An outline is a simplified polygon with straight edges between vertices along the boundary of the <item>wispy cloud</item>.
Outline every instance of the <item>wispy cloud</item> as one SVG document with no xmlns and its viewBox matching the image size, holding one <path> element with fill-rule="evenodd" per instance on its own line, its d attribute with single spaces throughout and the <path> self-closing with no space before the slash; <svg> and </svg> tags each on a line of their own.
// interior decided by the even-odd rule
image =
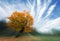
<svg viewBox="0 0 60 41">
<path fill-rule="evenodd" d="M 12 14 L 12 12 L 16 11 L 27 10 L 28 10 L 24 4 L 22 3 L 20 3 L 16 2 L 19 4 L 11 4 L 8 2 L 0 1 L 0 5 L 1 3 L 0 8 L 0 20 L 4 19 L 5 17 L 7 19 L 8 16 Z"/>
<path fill-rule="evenodd" d="M 50 7 L 47 12 L 47 15 L 43 18 L 47 18 L 49 15 L 50 17 L 50 15 L 53 11 L 56 6 L 56 3 L 51 6 Z"/>
<path fill-rule="evenodd" d="M 38 33 L 40 31 L 43 33 L 51 33 L 52 31 L 50 30 L 55 29 L 59 30 L 60 28 L 60 17 L 53 20 L 50 20 L 46 22 L 45 23 L 43 26 L 41 26 L 40 30 L 38 27 L 37 29 Z"/>
</svg>

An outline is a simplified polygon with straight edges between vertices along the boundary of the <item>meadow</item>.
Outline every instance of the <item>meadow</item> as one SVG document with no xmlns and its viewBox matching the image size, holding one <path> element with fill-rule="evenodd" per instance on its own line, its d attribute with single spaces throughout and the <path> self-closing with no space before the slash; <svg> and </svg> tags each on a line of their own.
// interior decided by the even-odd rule
<svg viewBox="0 0 60 41">
<path fill-rule="evenodd" d="M 9 37 L 0 37 L 0 41 L 60 41 L 60 36 L 32 36 L 28 35 L 30 36 L 21 36 L 17 38 L 13 37 L 15 36 Z"/>
<path fill-rule="evenodd" d="M 60 41 L 60 36 L 38 36 L 41 40 L 42 41 Z"/>
</svg>

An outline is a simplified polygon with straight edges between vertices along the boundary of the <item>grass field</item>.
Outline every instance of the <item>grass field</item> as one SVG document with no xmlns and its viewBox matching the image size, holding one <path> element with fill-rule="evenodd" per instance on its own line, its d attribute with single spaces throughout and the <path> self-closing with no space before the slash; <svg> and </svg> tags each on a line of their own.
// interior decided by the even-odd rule
<svg viewBox="0 0 60 41">
<path fill-rule="evenodd" d="M 0 37 L 0 41 L 60 41 L 60 36 L 21 36 L 17 38 L 13 37 Z"/>
<path fill-rule="evenodd" d="M 41 40 L 42 41 L 60 41 L 60 36 L 39 36 L 39 37 Z"/>
</svg>

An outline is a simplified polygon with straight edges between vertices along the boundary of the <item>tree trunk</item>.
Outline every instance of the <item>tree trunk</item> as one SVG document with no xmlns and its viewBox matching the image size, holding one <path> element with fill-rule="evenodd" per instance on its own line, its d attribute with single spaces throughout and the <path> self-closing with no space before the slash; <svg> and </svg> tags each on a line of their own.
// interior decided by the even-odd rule
<svg viewBox="0 0 60 41">
<path fill-rule="evenodd" d="M 19 31 L 18 34 L 17 33 L 15 37 L 18 37 L 22 35 L 24 31 L 24 27 L 21 28 L 23 29 Z"/>
</svg>

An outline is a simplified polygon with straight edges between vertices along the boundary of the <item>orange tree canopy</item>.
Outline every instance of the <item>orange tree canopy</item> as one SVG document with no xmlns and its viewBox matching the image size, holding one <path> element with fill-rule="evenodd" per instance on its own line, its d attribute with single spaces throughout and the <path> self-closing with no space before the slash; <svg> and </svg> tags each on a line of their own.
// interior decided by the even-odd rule
<svg viewBox="0 0 60 41">
<path fill-rule="evenodd" d="M 24 32 L 31 32 L 33 30 L 33 26 L 34 20 L 32 16 L 31 16 L 29 12 L 23 11 L 24 12 L 20 12 L 14 11 L 16 12 L 13 12 L 11 16 L 8 17 L 9 21 L 10 20 L 7 24 L 7 26 L 16 31 L 20 31 L 24 26 Z"/>
</svg>

